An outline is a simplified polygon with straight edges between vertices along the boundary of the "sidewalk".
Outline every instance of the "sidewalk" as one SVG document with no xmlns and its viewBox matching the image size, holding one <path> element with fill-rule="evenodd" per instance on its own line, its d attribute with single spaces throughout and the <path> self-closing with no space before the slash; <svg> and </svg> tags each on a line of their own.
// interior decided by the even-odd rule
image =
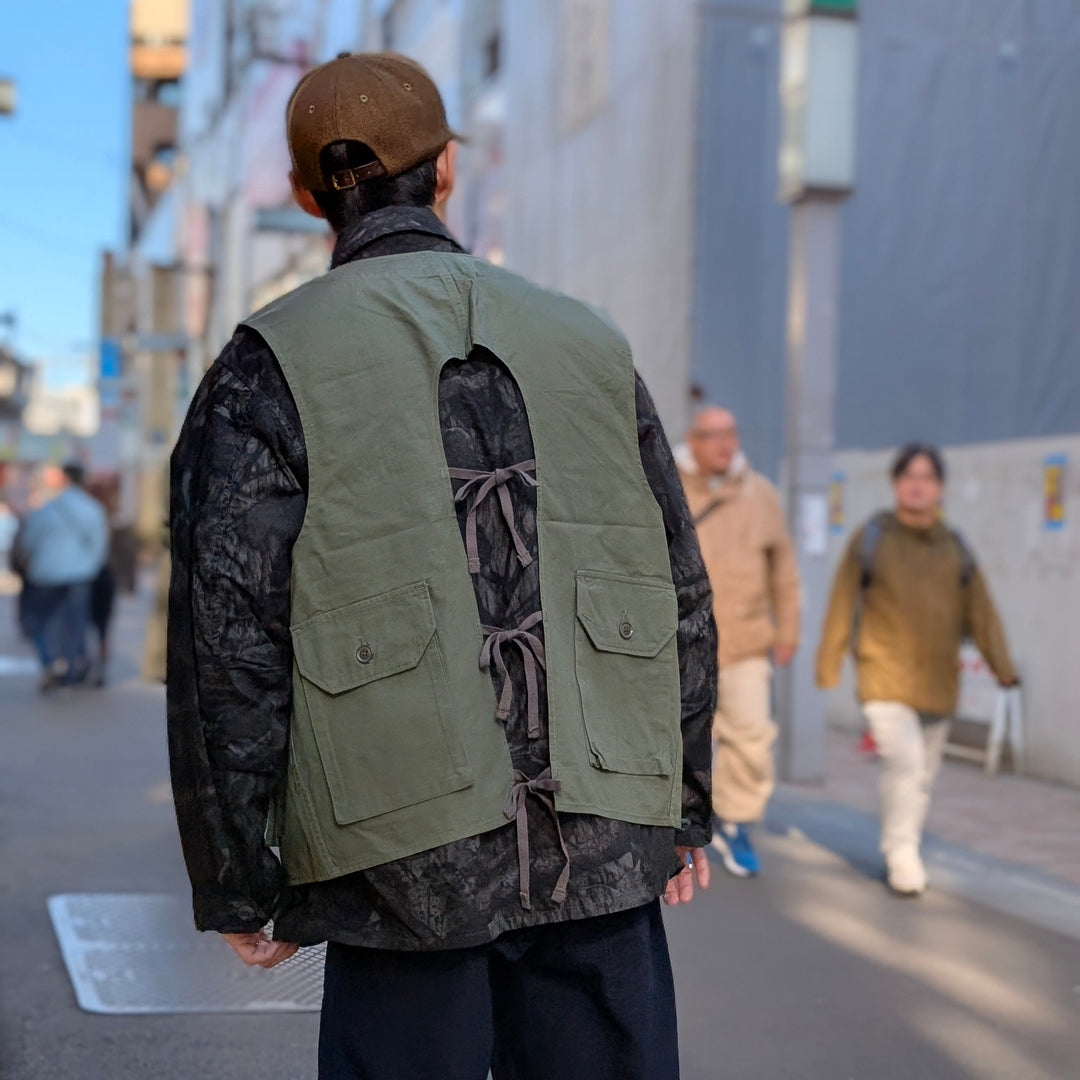
<svg viewBox="0 0 1080 1080">
<path fill-rule="evenodd" d="M 972 904 L 947 883 L 956 863 L 934 863 L 935 890 L 918 904 L 895 900 L 873 880 L 876 817 L 842 803 L 835 785 L 812 791 L 784 786 L 774 799 L 773 832 L 760 837 L 766 872 L 753 881 L 734 882 L 717 869 L 715 885 L 688 907 L 669 909 L 665 920 L 676 972 L 684 1080 L 845 1080 L 1057 1080 L 1075 1073 L 1076 972 L 1080 969 L 1080 934 L 1050 919 L 1032 920 L 1025 910 L 995 911 L 982 895 Z M 6 1080 L 313 1080 L 319 1018 L 315 1013 L 182 1013 L 102 1016 L 79 1009 L 45 904 L 56 894 L 165 894 L 188 902 L 189 891 L 169 796 L 162 689 L 139 679 L 138 662 L 150 596 L 123 597 L 117 623 L 116 662 L 109 688 L 39 695 L 31 653 L 13 632 L 11 596 L 0 599 L 0 666 L 4 748 L 0 764 L 0 864 L 19 869 L 0 885 L 0 925 L 5 926 L 4 978 L 0 980 L 0 1075 Z M 875 768 L 854 759 L 850 764 L 872 807 Z M 852 751 L 852 739 L 835 741 L 834 754 Z M 985 859 L 969 876 L 985 879 Z M 146 927 L 131 927 L 134 948 Z M 849 853 L 861 844 L 862 863 Z M 1058 889 L 1047 892 L 1061 907 Z"/>
<path fill-rule="evenodd" d="M 1080 941 L 1080 791 L 1011 775 L 989 776 L 970 764 L 946 761 L 937 785 L 922 849 L 933 891 L 950 893 Z M 768 810 L 767 825 L 773 833 L 800 836 L 838 855 L 867 878 L 880 878 L 882 862 L 878 846 L 879 821 L 877 791 L 879 767 L 875 758 L 859 750 L 854 734 L 835 732 L 828 735 L 826 784 L 816 787 L 780 784 Z"/>
<path fill-rule="evenodd" d="M 318 1018 L 315 1014 L 201 1014 L 102 1016 L 79 1010 L 46 906 L 49 896 L 85 893 L 190 896 L 170 796 L 162 686 L 145 683 L 138 672 L 151 593 L 145 576 L 141 595 L 120 597 L 109 685 L 105 689 L 67 688 L 45 697 L 37 692 L 38 671 L 31 651 L 14 626 L 14 597 L 0 592 L 0 689 L 3 747 L 0 762 L 0 864 L 10 869 L 0 888 L 0 923 L 5 929 L 4 976 L 0 981 L 0 1075 L 6 1080 L 166 1080 L 200 1077 L 210 1080 L 301 1080 L 313 1077 Z"/>
<path fill-rule="evenodd" d="M 976 765 L 947 759 L 935 787 L 927 829 L 929 837 L 988 856 L 1016 863 L 1080 887 L 1080 790 L 1009 774 L 987 775 Z M 859 750 L 857 736 L 850 732 L 832 731 L 828 735 L 826 784 L 820 788 L 791 788 L 801 796 L 839 803 L 861 812 L 878 815 L 878 759 Z"/>
</svg>

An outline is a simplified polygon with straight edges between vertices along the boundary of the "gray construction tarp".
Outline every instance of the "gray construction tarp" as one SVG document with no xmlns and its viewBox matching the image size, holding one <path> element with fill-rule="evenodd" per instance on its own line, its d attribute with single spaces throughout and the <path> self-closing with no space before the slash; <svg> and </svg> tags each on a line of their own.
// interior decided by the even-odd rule
<svg viewBox="0 0 1080 1080">
<path fill-rule="evenodd" d="M 917 437 L 958 444 L 1080 431 L 1080 3 L 1075 0 L 862 0 L 860 11 L 857 189 L 844 208 L 836 427 L 838 448 L 884 447 Z M 752 4 L 704 4 L 694 373 L 709 397 L 728 402 L 744 417 L 747 444 L 764 469 L 775 472 L 782 448 L 785 295 L 787 272 L 787 211 L 776 203 L 778 3 L 761 0 Z"/>
</svg>

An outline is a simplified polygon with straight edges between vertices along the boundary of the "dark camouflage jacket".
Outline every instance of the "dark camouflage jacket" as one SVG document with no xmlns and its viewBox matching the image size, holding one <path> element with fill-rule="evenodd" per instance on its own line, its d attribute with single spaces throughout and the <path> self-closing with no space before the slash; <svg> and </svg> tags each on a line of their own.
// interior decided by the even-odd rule
<svg viewBox="0 0 1080 1080">
<path fill-rule="evenodd" d="M 639 379 L 637 386 L 638 433 L 643 468 L 663 513 L 680 616 L 678 633 L 684 745 L 684 828 L 679 832 L 583 815 L 558 815 L 572 865 L 568 892 L 561 904 L 550 897 L 564 864 L 554 823 L 541 806 L 529 814 L 532 909 L 521 905 L 515 824 L 324 883 L 290 887 L 264 836 L 269 797 L 285 771 L 291 705 L 290 580 L 292 547 L 304 520 L 308 474 L 303 432 L 288 386 L 270 349 L 253 331 L 240 329 L 211 368 L 196 394 L 171 460 L 172 569 L 168 653 L 168 729 L 175 804 L 200 929 L 250 932 L 274 918 L 277 938 L 311 944 L 323 939 L 389 949 L 454 948 L 486 942 L 508 929 L 616 912 L 654 900 L 676 868 L 674 844 L 705 845 L 710 838 L 710 728 L 716 693 L 716 636 L 709 585 L 672 456 L 652 401 Z M 440 418 L 448 466 L 483 471 L 533 458 L 526 411 L 516 383 L 494 356 L 480 354 L 447 364 L 440 383 Z M 474 576 L 481 624 L 512 627 L 540 608 L 538 561 L 522 567 L 494 499 L 487 501 L 476 521 L 483 573 Z M 367 216 L 360 227 L 339 237 L 333 263 L 419 250 L 461 250 L 432 211 L 390 207 Z M 515 690 L 506 731 L 514 766 L 534 778 L 549 765 L 542 670 L 539 687 L 541 738 L 528 738 L 524 666 L 517 649 L 507 649 L 506 661 Z M 519 538 L 536 555 L 536 497 L 528 484 L 511 486 Z M 469 499 L 458 504 L 463 531 Z"/>
</svg>

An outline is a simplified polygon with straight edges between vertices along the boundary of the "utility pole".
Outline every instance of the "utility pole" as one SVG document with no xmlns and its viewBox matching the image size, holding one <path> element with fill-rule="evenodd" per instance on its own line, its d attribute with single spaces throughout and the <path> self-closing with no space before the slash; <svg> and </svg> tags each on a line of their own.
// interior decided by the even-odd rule
<svg viewBox="0 0 1080 1080">
<path fill-rule="evenodd" d="M 783 481 L 787 510 L 798 549 L 803 601 L 802 648 L 777 683 L 779 713 L 783 718 L 779 750 L 781 776 L 792 782 L 822 782 L 825 769 L 825 698 L 815 685 L 814 654 L 829 590 L 828 536 L 829 530 L 828 498 L 834 440 L 834 407 L 838 335 L 841 207 L 854 186 L 857 52 L 857 0 L 785 0 L 780 87 L 783 127 L 780 150 L 781 199 L 791 204 L 787 334 L 787 355 Z"/>
<path fill-rule="evenodd" d="M 16 85 L 13 80 L 6 78 L 0 78 L 0 115 L 12 115 L 16 112 L 17 96 Z M 17 326 L 17 314 L 13 311 L 0 312 L 0 325 L 7 326 L 9 341 L 13 336 Z"/>
</svg>

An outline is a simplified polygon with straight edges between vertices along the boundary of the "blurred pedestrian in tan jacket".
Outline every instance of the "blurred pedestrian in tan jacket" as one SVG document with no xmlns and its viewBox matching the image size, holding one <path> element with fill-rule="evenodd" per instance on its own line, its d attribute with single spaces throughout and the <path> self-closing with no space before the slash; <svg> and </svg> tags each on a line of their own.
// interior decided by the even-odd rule
<svg viewBox="0 0 1080 1080">
<path fill-rule="evenodd" d="M 798 645 L 800 626 L 800 589 L 796 555 L 775 487 L 764 477 L 753 471 L 741 450 L 736 419 L 729 410 L 711 406 L 698 412 L 676 457 L 713 591 L 715 616 L 719 633 L 720 678 L 718 708 L 714 721 L 713 802 L 719 824 L 713 839 L 730 873 L 744 878 L 758 872 L 758 860 L 749 837 L 748 825 L 761 819 L 774 786 L 773 746 L 777 731 L 769 710 L 772 664 L 788 665 Z"/>
<path fill-rule="evenodd" d="M 889 887 L 902 895 L 920 895 L 928 883 L 919 850 L 932 787 L 941 762 L 959 690 L 959 649 L 965 637 L 972 637 L 1002 686 L 1018 684 L 998 614 L 985 581 L 963 539 L 941 520 L 946 466 L 936 448 L 913 443 L 900 451 L 891 469 L 897 508 L 878 515 L 854 534 L 836 574 L 817 656 L 817 681 L 824 689 L 838 685 L 845 656 L 850 650 L 855 655 L 859 701 L 881 758 L 881 844 Z"/>
</svg>

